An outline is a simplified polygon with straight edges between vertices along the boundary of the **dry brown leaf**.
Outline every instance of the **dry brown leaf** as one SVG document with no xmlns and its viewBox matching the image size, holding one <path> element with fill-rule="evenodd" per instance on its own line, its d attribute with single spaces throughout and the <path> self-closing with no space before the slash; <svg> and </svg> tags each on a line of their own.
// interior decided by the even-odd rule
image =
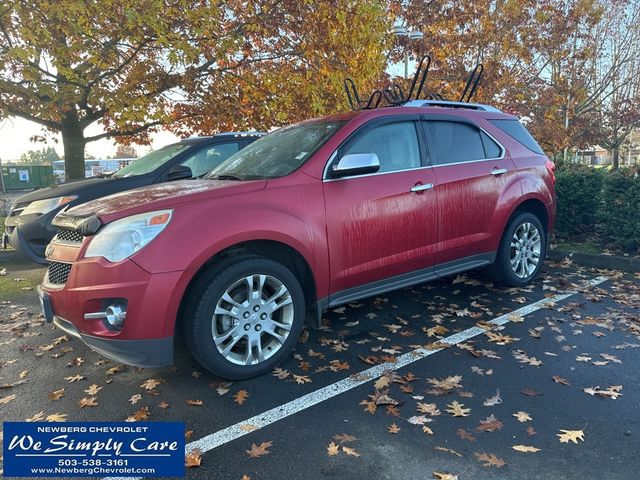
<svg viewBox="0 0 640 480">
<path fill-rule="evenodd" d="M 389 433 L 394 434 L 396 434 L 400 432 L 401 428 L 397 426 L 395 422 L 394 421 L 388 428 Z"/>
<path fill-rule="evenodd" d="M 144 382 L 144 383 L 139 386 L 147 390 L 152 390 L 156 388 L 161 382 L 157 380 L 153 379 L 149 379 Z"/>
<path fill-rule="evenodd" d="M 622 385 L 617 385 L 615 386 L 611 386 L 604 390 L 600 389 L 600 386 L 584 388 L 583 391 L 588 394 L 592 395 L 597 395 L 610 398 L 615 400 L 622 395 L 621 391 L 623 387 Z"/>
<path fill-rule="evenodd" d="M 426 403 L 418 402 L 417 405 L 417 409 L 420 413 L 427 414 L 434 416 L 440 415 L 441 413 L 437 407 L 438 406 L 434 403 Z"/>
<path fill-rule="evenodd" d="M 457 435 L 461 438 L 475 443 L 476 439 L 469 431 L 468 433 L 465 429 L 459 428 L 456 431 Z"/>
<path fill-rule="evenodd" d="M 133 394 L 129 400 L 129 404 L 130 402 L 133 406 L 134 405 L 139 402 L 142 398 L 142 395 L 140 394 Z"/>
<path fill-rule="evenodd" d="M 295 382 L 299 384 L 311 383 L 312 379 L 311 381 L 310 377 L 302 375 L 298 375 L 294 374 L 293 377 Z"/>
<path fill-rule="evenodd" d="M 242 389 L 237 392 L 233 397 L 235 403 L 239 405 L 243 405 L 246 401 L 247 397 L 248 398 L 249 394 L 246 390 Z"/>
<path fill-rule="evenodd" d="M 561 433 L 557 434 L 561 443 L 567 443 L 571 441 L 575 444 L 577 444 L 579 440 L 584 441 L 584 434 L 583 430 L 565 430 L 559 429 Z"/>
<path fill-rule="evenodd" d="M 390 381 L 388 377 L 386 376 L 381 376 L 374 384 L 374 388 L 378 390 L 382 390 L 387 387 L 389 386 Z"/>
<path fill-rule="evenodd" d="M 88 407 L 94 407 L 98 405 L 96 397 L 85 397 L 81 399 L 78 403 L 81 408 Z"/>
<path fill-rule="evenodd" d="M 526 431 L 528 436 L 532 436 L 536 435 L 537 432 L 536 431 L 532 426 L 528 426 Z"/>
<path fill-rule="evenodd" d="M 443 472 L 434 471 L 433 473 L 432 471 L 433 478 L 437 480 L 458 480 L 458 476 L 456 475 Z"/>
<path fill-rule="evenodd" d="M 45 421 L 50 422 L 66 422 L 67 414 L 57 413 L 53 413 L 55 414 L 47 415 L 44 419 Z"/>
<path fill-rule="evenodd" d="M 438 451 L 440 451 L 451 454 L 460 458 L 464 457 L 463 456 L 462 454 L 452 449 L 446 447 L 436 446 L 433 448 Z"/>
<path fill-rule="evenodd" d="M 201 467 L 201 460 L 202 453 L 200 449 L 194 449 L 190 451 L 185 455 L 185 467 L 190 468 Z"/>
<path fill-rule="evenodd" d="M 251 449 L 245 452 L 252 458 L 256 458 L 272 453 L 268 450 L 272 445 L 273 441 L 269 441 L 265 442 L 262 442 L 259 446 L 254 443 L 252 444 Z"/>
<path fill-rule="evenodd" d="M 65 390 L 64 388 L 57 390 L 50 393 L 49 394 L 49 399 L 52 400 L 57 400 L 64 396 Z"/>
<path fill-rule="evenodd" d="M 334 442 L 332 442 L 328 445 L 327 450 L 327 452 L 329 456 L 333 456 L 338 455 L 338 454 L 340 450 L 339 446 Z"/>
<path fill-rule="evenodd" d="M 290 372 L 288 370 L 280 368 L 281 367 L 276 367 L 273 371 L 273 376 L 274 376 L 280 379 L 285 379 L 290 376 Z"/>
<path fill-rule="evenodd" d="M 101 387 L 95 384 L 92 384 L 89 388 L 84 390 L 85 393 L 92 396 L 96 395 L 103 387 Z"/>
<path fill-rule="evenodd" d="M 198 399 L 193 400 L 189 399 L 190 400 L 186 400 L 186 404 L 190 406 L 199 406 L 197 407 L 203 406 L 203 401 Z"/>
<path fill-rule="evenodd" d="M 493 454 L 489 454 L 482 452 L 475 452 L 474 455 L 479 461 L 483 463 L 483 466 L 487 467 L 491 467 L 491 466 L 499 468 L 506 464 L 504 460 L 498 457 Z"/>
<path fill-rule="evenodd" d="M 343 445 L 342 448 L 343 452 L 351 456 L 360 457 L 360 454 L 354 449 Z"/>
<path fill-rule="evenodd" d="M 522 390 L 521 393 L 526 396 L 540 396 L 543 394 L 539 392 L 532 389 L 526 388 Z"/>
<path fill-rule="evenodd" d="M 454 401 L 447 405 L 447 409 L 446 411 L 455 417 L 464 417 L 469 416 L 470 408 L 464 408 L 464 405 L 454 400 Z"/>
<path fill-rule="evenodd" d="M 503 403 L 500 394 L 500 390 L 498 389 L 495 395 L 483 401 L 483 405 L 486 406 L 494 406 Z"/>
<path fill-rule="evenodd" d="M 570 384 L 568 380 L 557 375 L 552 377 L 553 381 L 558 384 L 561 384 L 566 386 L 570 386 Z"/>
<path fill-rule="evenodd" d="M 525 453 L 535 453 L 541 451 L 541 449 L 532 446 L 520 445 L 516 445 L 512 446 L 513 451 L 514 450 Z"/>
<path fill-rule="evenodd" d="M 502 429 L 503 423 L 499 420 L 492 414 L 484 420 L 480 420 L 480 424 L 476 428 L 477 431 L 492 432 Z"/>
<path fill-rule="evenodd" d="M 249 432 L 257 430 L 261 428 L 254 425 L 248 424 L 242 424 L 244 425 L 240 425 L 239 428 L 244 431 Z"/>
<path fill-rule="evenodd" d="M 18 397 L 14 394 L 11 395 L 5 396 L 4 397 L 0 397 L 0 404 L 6 404 Z"/>
<path fill-rule="evenodd" d="M 169 408 L 169 403 L 163 400 L 159 403 L 158 407 L 162 409 L 166 409 Z"/>
<path fill-rule="evenodd" d="M 528 421 L 532 421 L 533 420 L 527 412 L 521 411 L 515 412 L 517 413 L 512 414 L 518 421 L 523 423 Z"/>
<path fill-rule="evenodd" d="M 337 435 L 334 435 L 333 439 L 337 441 L 340 443 L 346 443 L 354 441 L 358 439 L 355 436 L 347 434 L 341 434 Z"/>
<path fill-rule="evenodd" d="M 78 374 L 78 375 L 66 377 L 64 379 L 71 383 L 74 382 L 76 382 L 84 379 L 85 377 L 81 375 Z"/>
</svg>

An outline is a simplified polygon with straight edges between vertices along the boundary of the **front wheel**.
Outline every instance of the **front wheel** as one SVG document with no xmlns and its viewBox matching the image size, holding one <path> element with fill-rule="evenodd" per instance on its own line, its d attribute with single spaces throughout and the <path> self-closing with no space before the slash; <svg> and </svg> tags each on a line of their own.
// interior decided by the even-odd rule
<svg viewBox="0 0 640 480">
<path fill-rule="evenodd" d="M 503 235 L 492 271 L 494 278 L 503 285 L 515 287 L 523 286 L 531 282 L 538 274 L 546 254 L 546 239 L 544 229 L 539 219 L 534 214 L 526 212 L 515 216 L 507 227 Z"/>
<path fill-rule="evenodd" d="M 187 340 L 191 351 L 198 362 L 209 371 L 226 379 L 237 380 L 249 378 L 268 372 L 289 356 L 301 333 L 305 316 L 305 305 L 303 291 L 297 278 L 290 270 L 281 264 L 267 258 L 251 256 L 226 266 L 215 267 L 201 278 L 196 308 L 192 315 L 185 319 Z"/>
</svg>

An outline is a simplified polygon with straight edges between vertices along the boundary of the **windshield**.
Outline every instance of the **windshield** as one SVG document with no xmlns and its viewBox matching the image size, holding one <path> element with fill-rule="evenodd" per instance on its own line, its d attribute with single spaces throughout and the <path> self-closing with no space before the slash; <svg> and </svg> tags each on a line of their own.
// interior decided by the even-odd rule
<svg viewBox="0 0 640 480">
<path fill-rule="evenodd" d="M 179 144 L 172 144 L 151 152 L 135 160 L 127 166 L 114 173 L 113 176 L 118 178 L 125 177 L 129 177 L 147 174 L 155 170 L 184 150 L 190 147 L 188 146 L 190 145 L 178 143 Z"/>
<path fill-rule="evenodd" d="M 282 128 L 263 137 L 233 155 L 204 177 L 209 179 L 222 178 L 244 180 L 274 178 L 288 175 L 300 167 L 346 123 L 345 121 L 321 121 L 315 122 L 298 124 Z"/>
</svg>

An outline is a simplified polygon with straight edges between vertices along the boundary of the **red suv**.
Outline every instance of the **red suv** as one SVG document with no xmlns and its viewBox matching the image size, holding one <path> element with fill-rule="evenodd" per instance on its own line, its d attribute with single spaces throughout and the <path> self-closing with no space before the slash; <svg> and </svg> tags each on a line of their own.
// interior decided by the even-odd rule
<svg viewBox="0 0 640 480">
<path fill-rule="evenodd" d="M 47 249 L 49 268 L 39 292 L 47 319 L 108 357 L 123 363 L 146 367 L 169 365 L 173 358 L 174 333 L 182 328 L 194 357 L 211 372 L 230 379 L 248 378 L 271 370 L 291 353 L 305 322 L 318 326 L 322 310 L 395 289 L 487 265 L 502 284 L 522 287 L 537 276 L 542 263 L 556 212 L 553 165 L 517 118 L 485 105 L 414 99 L 403 106 L 365 110 L 307 121 L 277 130 L 236 153 L 201 180 L 170 183 L 119 193 L 59 213 L 54 222 L 61 230 Z"/>
</svg>

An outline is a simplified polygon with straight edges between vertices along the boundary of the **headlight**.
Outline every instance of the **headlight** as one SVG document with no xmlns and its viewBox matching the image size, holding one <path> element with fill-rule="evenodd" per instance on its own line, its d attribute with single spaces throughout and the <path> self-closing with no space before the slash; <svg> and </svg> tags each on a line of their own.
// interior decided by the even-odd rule
<svg viewBox="0 0 640 480">
<path fill-rule="evenodd" d="M 85 258 L 92 257 L 103 257 L 112 262 L 117 262 L 132 255 L 153 240 L 168 224 L 171 218 L 172 210 L 162 210 L 126 217 L 108 224 L 97 233 L 92 239 L 85 254 Z"/>
<path fill-rule="evenodd" d="M 21 215 L 38 214 L 43 215 L 78 198 L 75 194 L 74 196 L 64 196 L 35 201 L 29 204 L 20 214 Z"/>
</svg>

